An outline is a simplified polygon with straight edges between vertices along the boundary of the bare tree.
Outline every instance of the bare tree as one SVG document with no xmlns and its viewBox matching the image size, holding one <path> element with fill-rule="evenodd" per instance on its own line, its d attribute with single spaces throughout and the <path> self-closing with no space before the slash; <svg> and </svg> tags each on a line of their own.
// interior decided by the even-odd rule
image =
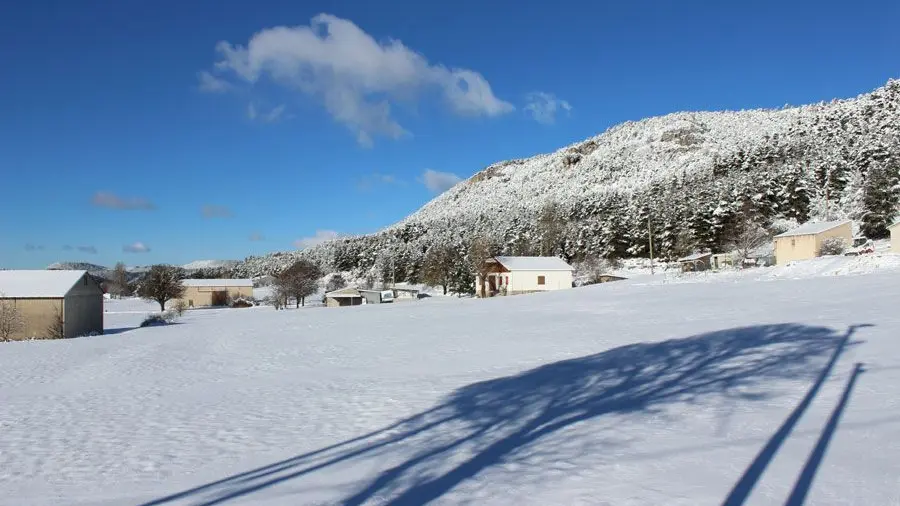
<svg viewBox="0 0 900 506">
<path fill-rule="evenodd" d="M 422 276 L 422 280 L 426 283 L 432 286 L 441 286 L 443 290 L 443 294 L 446 295 L 453 278 L 454 269 L 457 259 L 457 253 L 451 246 L 444 244 L 437 244 L 429 248 L 424 258 Z"/>
<path fill-rule="evenodd" d="M 473 270 L 480 280 L 478 290 L 480 297 L 486 297 L 487 276 L 491 271 L 491 265 L 488 261 L 494 257 L 498 249 L 495 243 L 487 236 L 482 236 L 474 239 L 469 249 L 469 261 Z"/>
<path fill-rule="evenodd" d="M 341 274 L 334 274 L 329 280 L 326 286 L 326 291 L 330 292 L 332 291 L 341 289 L 347 286 L 347 282 Z"/>
<path fill-rule="evenodd" d="M 184 295 L 185 289 L 181 281 L 184 277 L 184 272 L 181 268 L 168 265 L 153 265 L 147 273 L 141 279 L 137 292 L 140 297 L 149 301 L 154 301 L 160 304 L 161 311 L 165 311 L 165 304 L 168 300 L 180 298 Z"/>
<path fill-rule="evenodd" d="M 60 307 L 56 312 L 56 313 L 51 323 L 46 330 L 47 334 L 46 339 L 63 339 L 66 337 L 65 332 L 65 328 L 62 310 Z"/>
<path fill-rule="evenodd" d="M 0 341 L 6 342 L 12 340 L 13 335 L 23 330 L 25 325 L 24 319 L 13 301 L 7 300 L 0 300 Z"/>
<path fill-rule="evenodd" d="M 125 264 L 119 261 L 115 266 L 112 275 L 112 279 L 109 284 L 109 293 L 117 297 L 129 296 L 132 292 L 130 285 L 129 286 L 128 273 Z"/>
<path fill-rule="evenodd" d="M 733 252 L 733 262 L 740 266 L 757 249 L 768 243 L 771 239 L 770 234 L 758 223 L 757 214 L 752 209 L 749 203 L 745 203 L 735 219 L 732 225 L 725 235 L 725 243 Z"/>
<path fill-rule="evenodd" d="M 301 304 L 305 305 L 305 298 L 316 293 L 318 289 L 318 281 L 324 275 L 318 265 L 308 260 L 302 259 L 280 273 L 276 279 L 276 285 L 281 293 L 295 298 L 298 309 Z"/>
</svg>

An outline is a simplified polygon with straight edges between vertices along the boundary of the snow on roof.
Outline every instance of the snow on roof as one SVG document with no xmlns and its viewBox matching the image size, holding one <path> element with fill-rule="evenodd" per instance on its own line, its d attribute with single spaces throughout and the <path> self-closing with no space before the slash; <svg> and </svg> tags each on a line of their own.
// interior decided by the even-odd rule
<svg viewBox="0 0 900 506">
<path fill-rule="evenodd" d="M 6 270 L 0 272 L 0 296 L 7 298 L 63 298 L 71 289 L 87 272 L 83 270 Z"/>
<path fill-rule="evenodd" d="M 676 261 L 681 262 L 695 261 L 713 255 L 709 252 L 700 252 L 702 253 L 697 253 L 681 258 Z"/>
<path fill-rule="evenodd" d="M 558 257 L 529 257 L 499 256 L 494 259 L 510 271 L 522 270 L 533 271 L 573 271 L 573 267 Z"/>
<path fill-rule="evenodd" d="M 776 238 L 809 235 L 815 235 L 832 229 L 850 222 L 850 220 L 843 220 L 839 221 L 819 222 L 808 222 L 797 228 L 775 236 Z"/>
<path fill-rule="evenodd" d="M 900 220 L 899 220 L 888 226 L 888 229 L 892 229 L 896 227 L 900 226 Z"/>
<path fill-rule="evenodd" d="M 345 288 L 326 293 L 326 297 L 332 298 L 336 298 L 361 297 L 360 291 L 355 288 Z"/>
<path fill-rule="evenodd" d="M 182 285 L 188 287 L 252 287 L 253 283 L 251 279 L 182 279 Z"/>
</svg>

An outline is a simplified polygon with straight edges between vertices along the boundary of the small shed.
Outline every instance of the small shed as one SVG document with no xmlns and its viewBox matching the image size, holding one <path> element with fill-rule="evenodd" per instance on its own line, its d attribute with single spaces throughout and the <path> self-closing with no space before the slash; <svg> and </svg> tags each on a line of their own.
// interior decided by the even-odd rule
<svg viewBox="0 0 900 506">
<path fill-rule="evenodd" d="M 710 264 L 711 268 L 716 270 L 734 266 L 734 253 L 716 253 L 711 255 L 710 260 Z"/>
<path fill-rule="evenodd" d="M 326 307 L 337 307 L 363 305 L 365 298 L 358 289 L 349 287 L 329 292 L 325 294 Z"/>
<path fill-rule="evenodd" d="M 825 240 L 831 238 L 839 238 L 849 247 L 852 242 L 852 222 L 848 220 L 838 221 L 807 223 L 791 231 L 775 236 L 775 256 L 776 264 L 781 265 L 792 261 L 813 259 L 818 256 L 822 245 Z"/>
<path fill-rule="evenodd" d="M 358 291 L 365 300 L 365 304 L 371 304 L 392 303 L 394 300 L 394 292 L 391 290 L 368 290 L 358 289 Z"/>
<path fill-rule="evenodd" d="M 482 286 L 485 291 L 484 296 L 491 297 L 498 294 L 511 295 L 573 288 L 573 267 L 563 260 L 557 257 L 526 257 L 498 256 L 488 260 L 485 267 L 487 272 L 484 281 L 477 275 L 475 286 L 477 296 L 482 296 Z"/>
<path fill-rule="evenodd" d="M 223 306 L 236 299 L 243 298 L 251 298 L 253 294 L 253 281 L 249 279 L 183 279 L 182 284 L 185 288 L 185 292 L 181 299 L 188 307 Z"/>
<path fill-rule="evenodd" d="M 897 221 L 888 227 L 890 232 L 891 244 L 891 251 L 895 253 L 900 253 L 900 221 Z"/>
<path fill-rule="evenodd" d="M 395 299 L 405 299 L 418 300 L 420 297 L 420 290 L 414 288 L 404 287 L 392 287 L 391 289 L 393 293 Z"/>
<path fill-rule="evenodd" d="M 86 271 L 60 270 L 0 270 L 0 302 L 4 310 L 16 315 L 20 323 L 9 336 L 0 336 L 6 339 L 18 340 L 36 338 L 70 338 L 103 333 L 104 294 L 100 286 Z"/>
<path fill-rule="evenodd" d="M 702 253 L 697 253 L 681 258 L 677 260 L 681 267 L 682 272 L 705 271 L 711 268 L 711 261 L 713 254 L 709 252 L 700 252 Z"/>
</svg>

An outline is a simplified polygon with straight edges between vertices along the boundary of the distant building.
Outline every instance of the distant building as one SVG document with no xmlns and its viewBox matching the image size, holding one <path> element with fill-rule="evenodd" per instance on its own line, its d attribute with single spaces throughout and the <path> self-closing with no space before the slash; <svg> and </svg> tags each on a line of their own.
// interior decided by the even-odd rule
<svg viewBox="0 0 900 506">
<path fill-rule="evenodd" d="M 677 260 L 681 267 L 682 272 L 696 272 L 709 270 L 712 265 L 713 254 L 709 252 L 700 252 L 702 253 L 697 253 L 681 258 Z"/>
<path fill-rule="evenodd" d="M 368 290 L 358 289 L 359 294 L 365 299 L 365 304 L 372 304 L 391 303 L 395 300 L 394 291 L 389 289 L 383 290 Z"/>
<path fill-rule="evenodd" d="M 328 307 L 338 307 L 362 305 L 366 299 L 358 289 L 349 287 L 329 292 L 325 294 L 325 305 Z"/>
<path fill-rule="evenodd" d="M 824 241 L 829 238 L 839 238 L 844 241 L 846 246 L 850 246 L 852 242 L 852 223 L 849 219 L 844 221 L 836 221 L 812 223 L 807 223 L 791 231 L 775 236 L 775 256 L 776 264 L 781 265 L 798 260 L 807 260 L 817 257 Z"/>
<path fill-rule="evenodd" d="M 889 226 L 890 235 L 891 239 L 891 251 L 896 253 L 900 253 L 900 221 L 898 221 Z"/>
<path fill-rule="evenodd" d="M 36 338 L 75 337 L 103 333 L 104 296 L 99 284 L 85 271 L 55 270 L 9 270 L 0 272 L 0 303 L 11 305 L 22 319 L 23 326 L 10 336 L 14 340 Z"/>
<path fill-rule="evenodd" d="M 181 299 L 188 307 L 223 306 L 236 299 L 253 297 L 253 281 L 249 279 L 184 279 L 181 284 L 185 287 L 185 292 Z"/>
<path fill-rule="evenodd" d="M 488 260 L 488 273 L 485 280 L 486 296 L 491 297 L 497 295 L 512 295 L 572 288 L 573 284 L 573 267 L 558 257 L 523 257 L 499 256 Z M 481 277 L 477 276 L 475 286 L 476 294 L 481 297 Z"/>
</svg>

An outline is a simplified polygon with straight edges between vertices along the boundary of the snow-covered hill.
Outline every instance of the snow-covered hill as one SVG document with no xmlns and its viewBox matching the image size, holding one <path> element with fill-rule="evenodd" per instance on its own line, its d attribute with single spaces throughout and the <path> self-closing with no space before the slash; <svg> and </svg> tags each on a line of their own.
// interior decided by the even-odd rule
<svg viewBox="0 0 900 506">
<path fill-rule="evenodd" d="M 799 504 L 820 505 L 896 505 L 900 472 L 900 319 L 899 273 L 758 282 L 742 279 L 716 284 L 691 283 L 650 286 L 632 280 L 552 293 L 485 300 L 446 298 L 349 308 L 276 311 L 270 308 L 189 311 L 177 326 L 133 329 L 151 306 L 133 300 L 108 301 L 105 322 L 110 335 L 70 340 L 0 344 L 0 505 L 167 505 L 198 504 L 436 504 L 523 505 L 574 504 L 644 505 Z"/>
<path fill-rule="evenodd" d="M 195 260 L 182 266 L 183 269 L 190 271 L 190 270 L 213 269 L 227 269 L 232 268 L 240 262 L 232 260 Z"/>
<path fill-rule="evenodd" d="M 364 272 L 388 263 L 404 277 L 416 277 L 424 253 L 433 243 L 450 244 L 462 255 L 474 236 L 488 234 L 508 253 L 532 253 L 539 249 L 544 232 L 536 224 L 539 214 L 552 206 L 565 221 L 565 241 L 550 252 L 573 258 L 584 255 L 628 257 L 647 254 L 647 230 L 652 227 L 657 255 L 672 258 L 696 249 L 721 249 L 729 230 L 750 211 L 765 225 L 821 219 L 849 218 L 859 220 L 863 232 L 874 238 L 884 235 L 897 207 L 900 176 L 900 81 L 892 81 L 877 90 L 852 99 L 774 110 L 680 113 L 621 124 L 600 135 L 544 155 L 493 164 L 439 196 L 401 222 L 374 235 L 336 240 L 301 252 L 287 252 L 246 259 L 237 269 L 241 275 L 265 275 L 288 265 L 300 256 L 311 256 L 331 270 Z"/>
</svg>

